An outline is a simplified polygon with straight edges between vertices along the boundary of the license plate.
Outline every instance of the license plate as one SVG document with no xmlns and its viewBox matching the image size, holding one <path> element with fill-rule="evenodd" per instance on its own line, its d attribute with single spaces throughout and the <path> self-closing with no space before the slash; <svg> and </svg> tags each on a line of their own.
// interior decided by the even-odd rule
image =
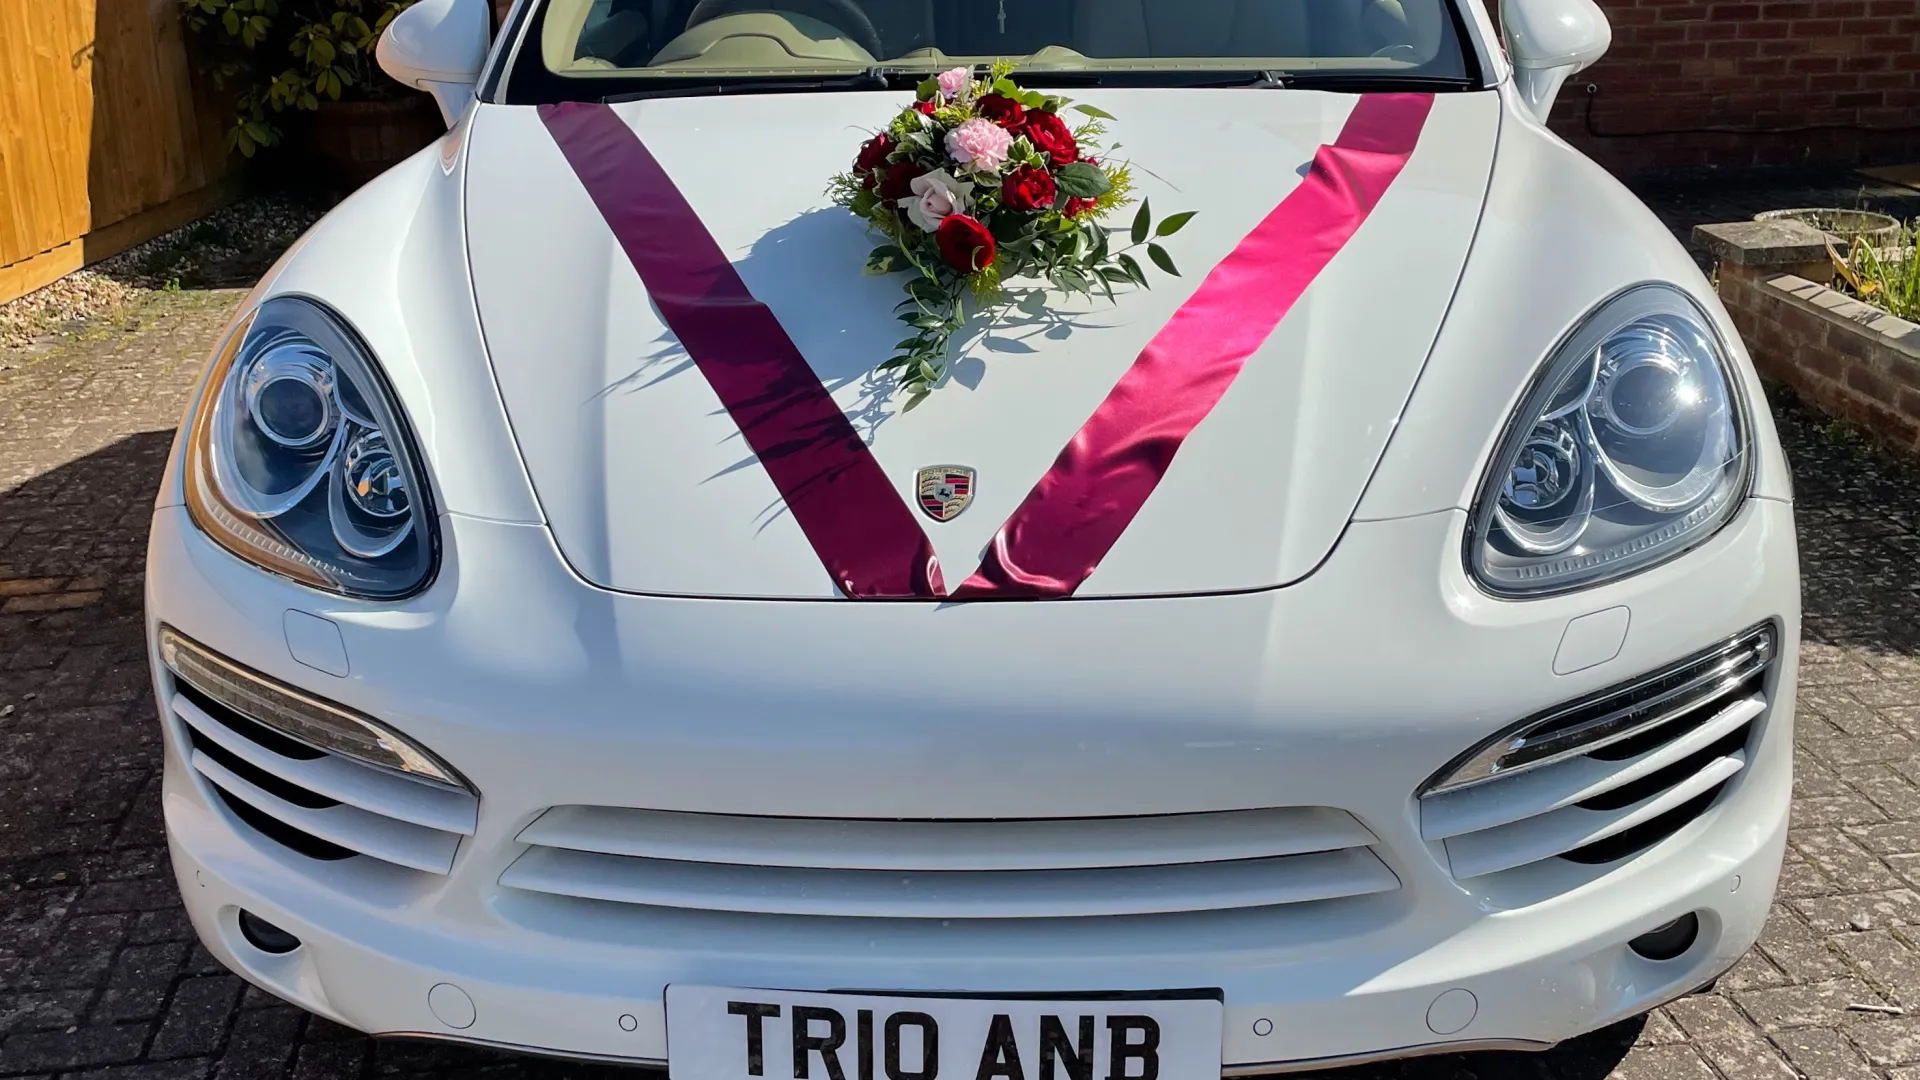
<svg viewBox="0 0 1920 1080">
<path fill-rule="evenodd" d="M 670 1080 L 937 1080 L 1192 1080 L 1219 1077 L 1223 1006 L 1217 996 L 1188 993 L 1115 997 L 1010 999 L 963 997 L 913 997 L 675 985 L 665 992 Z"/>
</svg>

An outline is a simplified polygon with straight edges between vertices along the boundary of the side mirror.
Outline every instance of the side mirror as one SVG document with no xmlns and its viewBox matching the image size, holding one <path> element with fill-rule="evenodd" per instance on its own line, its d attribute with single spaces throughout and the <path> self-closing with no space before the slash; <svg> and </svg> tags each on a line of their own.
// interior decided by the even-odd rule
<svg viewBox="0 0 1920 1080">
<path fill-rule="evenodd" d="M 397 81 L 432 94 L 450 128 L 462 116 L 472 99 L 489 47 L 491 26 L 488 0 L 420 0 L 396 16 L 385 29 L 375 51 L 381 68 Z"/>
<path fill-rule="evenodd" d="M 1501 0 L 1501 25 L 1510 58 L 1514 66 L 1516 87 L 1530 110 L 1544 122 L 1565 79 L 1597 61 L 1611 45 L 1611 25 L 1594 0 Z"/>
</svg>

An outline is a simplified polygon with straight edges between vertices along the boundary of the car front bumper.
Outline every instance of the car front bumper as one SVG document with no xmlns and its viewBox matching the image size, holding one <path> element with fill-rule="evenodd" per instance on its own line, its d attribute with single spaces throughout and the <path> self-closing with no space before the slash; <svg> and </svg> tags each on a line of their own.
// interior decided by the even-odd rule
<svg viewBox="0 0 1920 1080">
<path fill-rule="evenodd" d="M 478 824 L 443 875 L 406 871 L 366 857 L 321 863 L 286 849 L 239 820 L 195 767 L 167 674 L 155 663 L 166 738 L 165 818 L 180 886 L 200 936 L 223 962 L 274 993 L 358 1030 L 455 1038 L 545 1053 L 641 1062 L 666 1059 L 663 989 L 669 983 L 1014 994 L 1218 987 L 1226 1000 L 1223 1059 L 1229 1073 L 1470 1046 L 1542 1047 L 1645 1010 L 1719 975 L 1752 945 L 1766 916 L 1786 839 L 1799 590 L 1790 506 L 1756 498 L 1708 544 L 1669 564 L 1589 592 L 1514 604 L 1486 598 L 1463 577 L 1460 512 L 1356 524 L 1317 574 L 1289 588 L 1235 596 L 1025 604 L 754 603 L 616 595 L 584 585 L 565 569 L 543 529 L 444 516 L 447 558 L 434 586 L 402 605 L 365 605 L 316 594 L 246 567 L 199 536 L 179 506 L 158 510 L 150 548 L 148 616 L 261 673 L 379 718 L 445 758 L 479 790 Z M 891 917 L 705 910 L 535 896 L 500 880 L 528 849 L 521 835 L 556 804 L 825 819 L 1086 819 L 1303 806 L 1337 808 L 1364 825 L 1398 886 L 1367 895 L 1264 907 L 1100 917 Z M 1740 774 L 1679 829 L 1635 856 L 1596 866 L 1555 859 L 1489 877 L 1455 880 L 1443 845 L 1422 839 L 1416 788 L 1443 763 L 1517 719 L 1653 670 L 1765 621 L 1781 643 Z M 338 625 L 349 674 L 329 675 L 293 659 L 284 625 L 290 610 Z M 1618 655 L 1562 676 L 1572 620 L 1627 609 Z M 1677 960 L 1650 962 L 1627 949 L 1628 940 L 1690 912 L 1701 918 L 1700 941 Z M 236 919 L 244 908 L 298 936 L 299 950 L 271 956 L 244 941 Z"/>
</svg>

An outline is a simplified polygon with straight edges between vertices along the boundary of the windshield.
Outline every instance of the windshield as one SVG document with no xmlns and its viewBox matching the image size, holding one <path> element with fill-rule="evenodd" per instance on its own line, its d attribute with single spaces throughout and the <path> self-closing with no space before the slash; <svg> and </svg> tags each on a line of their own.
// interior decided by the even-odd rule
<svg viewBox="0 0 1920 1080">
<path fill-rule="evenodd" d="M 532 0 L 502 100 L 515 103 L 598 98 L 650 86 L 736 84 L 743 90 L 802 77 L 847 78 L 847 86 L 885 85 L 894 78 L 1005 58 L 1017 60 L 1023 81 L 1167 85 L 1231 82 L 1248 72 L 1279 80 L 1289 76 L 1466 80 L 1472 73 L 1449 0 Z"/>
</svg>

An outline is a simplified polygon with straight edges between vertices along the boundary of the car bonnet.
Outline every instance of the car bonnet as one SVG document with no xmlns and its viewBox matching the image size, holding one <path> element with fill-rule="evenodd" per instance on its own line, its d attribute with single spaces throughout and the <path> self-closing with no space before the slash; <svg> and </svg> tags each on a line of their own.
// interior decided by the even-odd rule
<svg viewBox="0 0 1920 1080">
<path fill-rule="evenodd" d="M 954 466 L 972 476 L 965 509 L 944 522 L 907 511 L 956 588 L 1014 531 L 1003 529 L 1118 381 L 1213 271 L 1302 182 L 1318 149 L 1335 142 L 1359 96 L 1297 90 L 1105 90 L 1083 99 L 1116 115 L 1110 134 L 1158 219 L 1182 210 L 1199 211 L 1186 229 L 1165 241 L 1181 276 L 1150 271 L 1152 289 L 1119 289 L 1114 301 L 1048 294 L 1046 311 L 1008 310 L 990 330 L 957 336 L 952 380 L 909 413 L 887 377 L 873 373 L 904 332 L 894 315 L 904 277 L 862 274 L 867 251 L 877 241 L 823 194 L 871 131 L 907 100 L 867 92 L 654 99 L 613 106 L 606 117 L 633 131 L 757 302 L 766 305 L 867 450 L 851 447 L 873 482 L 864 509 L 899 533 L 902 507 L 918 507 L 922 469 Z M 515 437 L 563 557 L 588 581 L 625 592 L 715 597 L 824 599 L 875 594 L 836 578 L 817 523 L 796 520 L 792 471 L 756 455 L 702 366 L 668 327 L 640 274 L 583 180 L 581 147 L 564 151 L 538 108 L 485 106 L 472 118 L 465 204 L 472 273 L 486 343 Z M 1312 247 L 1325 239 L 1302 230 L 1301 257 L 1316 267 L 1309 285 L 1187 437 L 1073 597 L 1190 594 L 1285 585 L 1307 576 L 1329 554 L 1366 487 L 1453 297 L 1484 201 L 1501 107 L 1493 92 L 1437 94 L 1409 154 L 1358 228 L 1316 260 Z M 864 520 L 838 522 L 836 544 L 886 543 Z M 1096 512 L 1110 489 L 1091 475 L 1077 499 Z M 622 172 L 601 176 L 602 202 L 627 182 Z M 832 470 L 800 483 L 837 483 Z"/>
</svg>

